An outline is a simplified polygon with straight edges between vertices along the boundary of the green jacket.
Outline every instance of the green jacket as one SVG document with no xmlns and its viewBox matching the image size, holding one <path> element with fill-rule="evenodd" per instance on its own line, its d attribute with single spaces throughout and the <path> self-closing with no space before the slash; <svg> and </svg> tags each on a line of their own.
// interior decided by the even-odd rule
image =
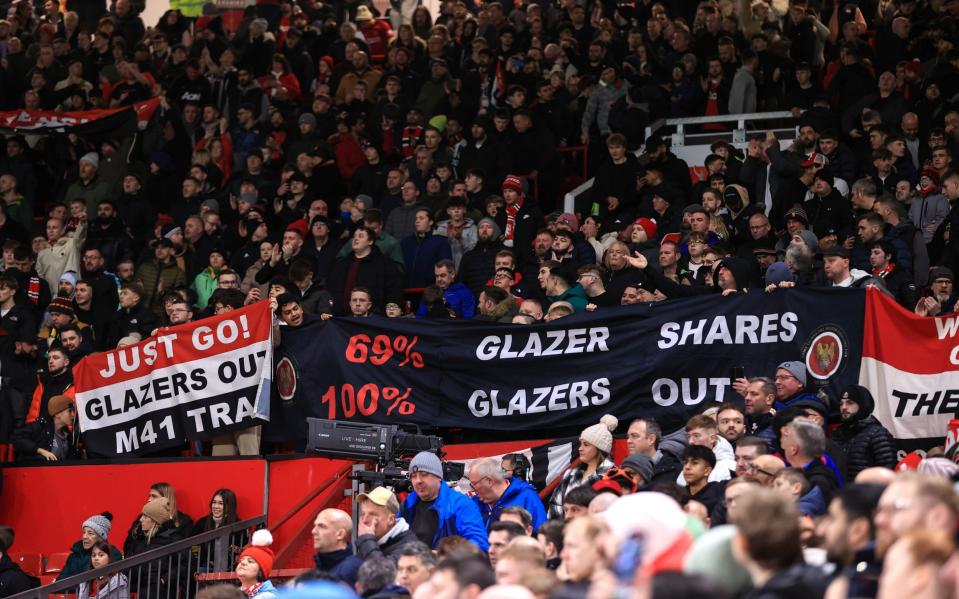
<svg viewBox="0 0 959 599">
<path fill-rule="evenodd" d="M 69 186 L 64 199 L 64 203 L 68 205 L 73 199 L 84 199 L 86 203 L 88 215 L 96 215 L 98 205 L 100 201 L 112 198 L 113 194 L 111 189 L 109 183 L 96 175 L 87 185 L 83 184 L 82 180 L 78 180 Z"/>
<path fill-rule="evenodd" d="M 206 308 L 210 298 L 218 286 L 218 274 L 227 268 L 215 271 L 211 267 L 207 267 L 195 277 L 192 287 L 197 294 L 197 299 L 195 307 L 201 310 Z"/>
<path fill-rule="evenodd" d="M 577 283 L 562 294 L 558 296 L 546 296 L 550 302 L 565 301 L 571 304 L 575 312 L 580 312 L 584 311 L 588 302 L 588 299 L 583 288 Z"/>
<path fill-rule="evenodd" d="M 154 259 L 140 265 L 134 277 L 143 285 L 145 295 L 142 299 L 143 304 L 160 317 L 165 316 L 161 300 L 162 291 L 169 290 L 180 285 L 186 285 L 186 277 L 184 271 L 179 268 L 175 261 L 162 265 Z M 163 283 L 162 290 L 159 289 L 161 280 Z"/>
</svg>

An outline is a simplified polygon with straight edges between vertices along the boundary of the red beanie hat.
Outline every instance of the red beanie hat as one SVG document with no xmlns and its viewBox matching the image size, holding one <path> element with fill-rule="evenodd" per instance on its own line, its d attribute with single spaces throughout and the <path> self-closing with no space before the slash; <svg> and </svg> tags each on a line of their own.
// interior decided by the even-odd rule
<svg viewBox="0 0 959 599">
<path fill-rule="evenodd" d="M 309 226 L 304 219 L 299 219 L 292 222 L 287 226 L 286 231 L 293 231 L 299 233 L 302 239 L 306 239 L 308 234 Z"/>
<path fill-rule="evenodd" d="M 519 193 L 523 193 L 523 185 L 521 180 L 518 176 L 510 174 L 511 175 L 507 175 L 502 185 L 503 190 L 511 189 Z"/>
<path fill-rule="evenodd" d="M 658 227 L 656 222 L 648 218 L 638 218 L 634 223 L 634 225 L 641 227 L 645 232 L 648 239 L 651 240 L 655 239 L 657 233 Z"/>
<path fill-rule="evenodd" d="M 269 531 L 265 529 L 261 529 L 256 531 L 253 535 L 250 543 L 240 554 L 238 561 L 246 557 L 251 557 L 259 566 L 265 578 L 269 578 L 274 562 L 275 556 L 270 547 L 273 541 L 273 537 Z"/>
</svg>

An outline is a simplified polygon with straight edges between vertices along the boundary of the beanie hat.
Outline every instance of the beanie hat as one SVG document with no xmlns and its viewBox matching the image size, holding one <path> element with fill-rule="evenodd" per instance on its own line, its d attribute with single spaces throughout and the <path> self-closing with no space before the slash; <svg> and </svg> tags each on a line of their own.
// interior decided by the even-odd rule
<svg viewBox="0 0 959 599">
<path fill-rule="evenodd" d="M 66 271 L 60 276 L 59 281 L 65 281 L 69 282 L 72 286 L 76 285 L 78 279 L 76 273 L 72 271 Z"/>
<path fill-rule="evenodd" d="M 55 395 L 49 399 L 47 409 L 49 415 L 54 416 L 74 405 L 74 400 L 68 396 L 62 395 Z"/>
<path fill-rule="evenodd" d="M 933 167 L 927 167 L 922 169 L 920 177 L 927 177 L 931 179 L 934 185 L 938 185 L 940 179 L 938 170 Z"/>
<path fill-rule="evenodd" d="M 94 152 L 89 152 L 80 158 L 79 162 L 87 162 L 91 164 L 95 169 L 99 167 L 99 156 Z"/>
<path fill-rule="evenodd" d="M 308 225 L 304 219 L 300 219 L 290 223 L 287 227 L 285 231 L 293 231 L 299 233 L 302 239 L 306 239 L 308 232 Z"/>
<path fill-rule="evenodd" d="M 153 520 L 158 524 L 161 525 L 172 519 L 172 516 L 168 500 L 164 497 L 158 497 L 147 502 L 140 512 Z"/>
<path fill-rule="evenodd" d="M 634 221 L 634 225 L 641 227 L 644 231 L 648 239 L 651 240 L 655 239 L 658 229 L 656 221 L 648 218 L 640 218 Z"/>
<path fill-rule="evenodd" d="M 558 224 L 564 224 L 568 226 L 570 230 L 574 233 L 578 232 L 579 228 L 579 221 L 575 214 L 566 212 L 561 214 L 556 218 L 554 222 Z"/>
<path fill-rule="evenodd" d="M 441 133 L 445 132 L 446 127 L 448 119 L 446 115 L 437 115 L 428 120 L 428 125 L 429 125 L 435 128 Z"/>
<path fill-rule="evenodd" d="M 502 232 L 499 226 L 493 218 L 487 217 L 483 217 L 477 224 L 477 228 L 484 223 L 488 223 L 492 226 L 494 234 L 494 238 L 498 238 L 501 236 Z"/>
<path fill-rule="evenodd" d="M 308 124 L 315 128 L 317 123 L 316 117 L 311 113 L 304 113 L 299 116 L 298 120 L 298 124 Z"/>
<path fill-rule="evenodd" d="M 259 566 L 264 577 L 269 578 L 275 558 L 274 552 L 270 548 L 273 542 L 272 534 L 267 529 L 262 529 L 254 532 L 250 543 L 240 554 L 238 561 L 246 557 L 251 557 Z"/>
<path fill-rule="evenodd" d="M 809 224 L 808 216 L 805 210 L 798 204 L 796 204 L 786 212 L 785 217 L 786 220 L 798 220 L 803 223 L 807 225 Z"/>
<path fill-rule="evenodd" d="M 618 420 L 614 415 L 607 414 L 602 417 L 599 423 L 586 428 L 580 435 L 580 439 L 589 443 L 604 453 L 607 454 L 611 453 L 613 442 L 612 433 L 618 425 Z"/>
<path fill-rule="evenodd" d="M 805 386 L 807 380 L 805 364 L 799 361 L 788 361 L 780 364 L 776 369 L 784 369 L 791 373 L 795 378 L 799 380 L 802 385 Z"/>
<path fill-rule="evenodd" d="M 101 539 L 106 540 L 111 529 L 111 522 L 113 517 L 110 512 L 103 512 L 103 513 L 92 516 L 83 522 L 81 529 L 84 528 L 89 528 L 95 532 Z"/>
<path fill-rule="evenodd" d="M 502 188 L 504 190 L 513 190 L 519 193 L 523 193 L 523 184 L 521 180 L 518 176 L 510 174 L 506 176 L 505 180 L 503 181 Z"/>
<path fill-rule="evenodd" d="M 640 454 L 633 454 L 624 459 L 620 468 L 629 468 L 637 472 L 644 483 L 649 483 L 652 478 L 654 470 L 652 460 L 648 456 Z"/>
<path fill-rule="evenodd" d="M 814 254 L 820 253 L 820 248 L 818 239 L 815 233 L 807 229 L 801 229 L 794 234 L 800 236 L 803 241 L 812 252 Z"/>
<path fill-rule="evenodd" d="M 72 318 L 74 314 L 73 306 L 71 300 L 65 297 L 55 297 L 50 303 L 47 310 L 51 313 L 57 313 L 64 314 Z"/>
<path fill-rule="evenodd" d="M 434 453 L 427 451 L 420 451 L 412 460 L 409 467 L 409 473 L 423 472 L 431 474 L 443 479 L 443 467 L 440 458 Z"/>
<path fill-rule="evenodd" d="M 796 282 L 796 277 L 790 270 L 787 265 L 781 262 L 776 262 L 770 265 L 765 274 L 765 281 L 766 285 L 777 285 L 782 282 L 788 281 L 792 282 Z"/>
<path fill-rule="evenodd" d="M 709 530 L 697 539 L 685 557 L 683 569 L 684 573 L 703 576 L 722 589 L 730 596 L 739 596 L 750 586 L 750 574 L 735 560 L 732 549 L 732 541 L 738 529 L 732 525 L 724 525 Z"/>
</svg>

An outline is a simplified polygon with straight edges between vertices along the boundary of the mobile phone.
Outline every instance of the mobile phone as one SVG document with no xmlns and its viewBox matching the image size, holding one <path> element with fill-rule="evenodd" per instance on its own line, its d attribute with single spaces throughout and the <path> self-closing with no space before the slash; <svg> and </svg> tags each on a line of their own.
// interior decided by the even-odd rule
<svg viewBox="0 0 959 599">
<path fill-rule="evenodd" d="M 735 381 L 741 378 L 745 378 L 745 372 L 743 366 L 733 366 L 730 370 L 730 380 Z"/>
</svg>

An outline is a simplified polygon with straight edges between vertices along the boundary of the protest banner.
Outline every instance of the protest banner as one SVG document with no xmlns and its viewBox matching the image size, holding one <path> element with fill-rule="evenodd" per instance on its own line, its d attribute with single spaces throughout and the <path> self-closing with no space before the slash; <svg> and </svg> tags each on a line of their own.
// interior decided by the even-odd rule
<svg viewBox="0 0 959 599">
<path fill-rule="evenodd" d="M 833 289 L 790 289 L 769 294 L 759 291 L 727 297 L 702 297 L 579 314 L 548 323 L 529 326 L 461 321 L 420 321 L 377 317 L 317 320 L 283 331 L 283 351 L 276 372 L 277 388 L 289 423 L 298 424 L 306 417 L 385 423 L 412 422 L 420 425 L 510 431 L 549 431 L 554 427 L 580 427 L 596 423 L 607 411 L 620 418 L 655 417 L 676 429 L 690 413 L 726 401 L 743 401 L 730 387 L 730 368 L 742 366 L 747 377 L 773 376 L 778 363 L 789 360 L 805 361 L 809 373 L 807 391 L 827 388 L 834 396 L 841 387 L 858 381 L 864 298 L 863 290 Z M 301 439 L 306 427 L 290 432 Z"/>
<path fill-rule="evenodd" d="M 146 453 L 181 444 L 185 441 L 257 425 L 270 419 L 270 398 L 272 359 L 272 313 L 266 300 L 203 320 L 158 330 L 156 335 L 133 345 L 87 356 L 74 368 L 74 375 L 79 423 L 87 449 L 93 454 L 109 456 Z"/>
<path fill-rule="evenodd" d="M 18 133 L 42 134 L 59 133 L 73 133 L 81 136 L 100 137 L 120 137 L 132 134 L 145 128 L 160 104 L 159 98 L 154 98 L 123 107 L 80 111 L 50 111 L 26 110 L 0 111 L 0 129 L 12 130 Z"/>
<path fill-rule="evenodd" d="M 959 408 L 959 315 L 954 313 L 935 317 L 921 317 L 903 308 L 891 298 L 880 292 L 872 290 L 867 294 L 860 378 L 860 383 L 871 391 L 876 402 L 875 417 L 893 434 L 901 450 L 925 449 L 941 442 Z"/>
</svg>

